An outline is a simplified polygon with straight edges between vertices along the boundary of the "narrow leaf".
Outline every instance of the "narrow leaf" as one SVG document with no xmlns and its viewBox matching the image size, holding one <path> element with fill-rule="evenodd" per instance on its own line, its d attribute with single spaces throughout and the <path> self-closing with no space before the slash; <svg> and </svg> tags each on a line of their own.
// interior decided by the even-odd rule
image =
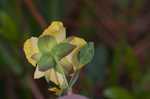
<svg viewBox="0 0 150 99">
<path fill-rule="evenodd" d="M 112 63 L 110 69 L 111 70 L 110 75 L 111 75 L 109 80 L 109 84 L 112 85 L 116 85 L 118 83 L 119 77 L 119 70 L 120 72 L 119 68 L 120 70 L 120 65 L 122 62 L 123 56 L 125 52 L 125 48 L 126 48 L 124 44 L 117 44 L 115 49 L 114 52 Z"/>
<path fill-rule="evenodd" d="M 0 41 L 0 53 L 2 61 L 9 66 L 10 69 L 18 76 L 22 74 L 23 70 L 20 63 L 19 64 L 19 60 L 18 62 L 14 56 L 10 56 L 12 55 L 10 54 L 8 49 L 2 44 L 4 43 Z"/>
<path fill-rule="evenodd" d="M 137 90 L 135 90 L 136 92 L 134 93 L 138 94 L 144 91 L 145 91 L 145 89 L 148 85 L 150 82 L 150 69 L 147 69 L 149 70 L 145 73 L 143 75 L 140 79 L 136 85 L 135 89 Z"/>
<path fill-rule="evenodd" d="M 126 48 L 125 59 L 125 66 L 127 67 L 125 67 L 128 73 L 129 73 L 129 77 L 135 81 L 136 80 L 139 78 L 139 73 L 138 62 L 137 58 L 134 53 L 132 49 L 129 47 Z"/>
<path fill-rule="evenodd" d="M 76 81 L 77 81 L 79 74 L 80 70 L 78 68 L 75 73 L 73 75 L 69 83 L 69 88 L 72 88 Z"/>
</svg>

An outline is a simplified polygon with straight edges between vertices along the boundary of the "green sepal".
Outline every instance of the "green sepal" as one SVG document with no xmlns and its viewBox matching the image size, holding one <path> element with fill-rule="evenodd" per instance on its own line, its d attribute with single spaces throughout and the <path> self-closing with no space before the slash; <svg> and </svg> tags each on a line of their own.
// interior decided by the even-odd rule
<svg viewBox="0 0 150 99">
<path fill-rule="evenodd" d="M 73 51 L 73 48 L 74 50 L 76 46 L 68 43 L 61 43 L 57 45 L 52 49 L 52 54 L 57 56 L 59 60 L 64 57 L 66 56 Z"/>
<path fill-rule="evenodd" d="M 81 49 L 78 54 L 78 59 L 81 64 L 87 64 L 93 59 L 94 53 L 94 43 L 92 42 L 90 42 L 87 44 L 82 48 Z"/>
<path fill-rule="evenodd" d="M 51 52 L 49 51 L 51 51 L 53 47 L 57 45 L 57 42 L 55 37 L 46 35 L 47 36 L 44 36 L 40 38 L 39 37 L 38 43 L 38 47 L 41 53 Z"/>
<path fill-rule="evenodd" d="M 39 70 L 42 71 L 46 71 L 54 66 L 55 66 L 56 63 L 53 57 L 50 53 L 46 53 L 44 54 L 43 54 L 41 58 L 40 59 L 40 60 L 37 65 L 39 66 Z"/>
</svg>

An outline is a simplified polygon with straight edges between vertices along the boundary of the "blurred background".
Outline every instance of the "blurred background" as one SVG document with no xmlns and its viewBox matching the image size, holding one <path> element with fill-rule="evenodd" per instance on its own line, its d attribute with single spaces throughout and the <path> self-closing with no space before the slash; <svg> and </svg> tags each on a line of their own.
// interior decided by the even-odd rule
<svg viewBox="0 0 150 99">
<path fill-rule="evenodd" d="M 32 65 L 28 63 L 23 51 L 23 44 L 25 40 L 32 36 L 39 36 L 46 27 L 53 21 L 57 20 L 63 22 L 67 30 L 67 35 L 69 36 L 74 35 L 82 37 L 88 41 L 93 41 L 95 44 L 95 55 L 93 61 L 82 69 L 79 78 L 77 82 L 73 88 L 74 93 L 89 97 L 91 99 L 150 99 L 150 39 L 150 34 L 149 36 L 150 28 L 150 0 L 0 0 L 0 99 L 55 99 L 56 97 L 52 92 L 47 91 L 48 85 L 44 79 L 44 78 L 37 80 L 33 80 L 33 74 L 35 69 Z"/>
</svg>

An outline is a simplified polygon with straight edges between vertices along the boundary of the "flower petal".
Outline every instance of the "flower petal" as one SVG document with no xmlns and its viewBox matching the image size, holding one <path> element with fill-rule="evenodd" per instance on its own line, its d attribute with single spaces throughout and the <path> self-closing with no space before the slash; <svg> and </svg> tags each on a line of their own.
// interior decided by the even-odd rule
<svg viewBox="0 0 150 99">
<path fill-rule="evenodd" d="M 54 36 L 56 39 L 58 43 L 59 43 L 66 39 L 66 31 L 64 27 L 62 22 L 57 21 L 53 21 L 55 22 L 52 22 L 52 24 L 39 36 L 42 37 L 46 35 Z"/>
<path fill-rule="evenodd" d="M 76 70 L 76 69 L 79 64 L 80 68 L 84 65 L 82 64 L 80 64 L 77 58 L 77 54 L 82 47 L 88 43 L 83 39 L 78 37 L 72 36 L 74 37 L 70 37 L 67 39 L 67 43 L 68 42 L 71 44 L 76 46 L 76 48 L 67 56 L 65 57 L 69 60 L 68 61 L 72 63 L 73 65 L 74 70 Z"/>
<path fill-rule="evenodd" d="M 60 63 L 64 70 L 66 74 L 72 74 L 74 72 L 73 68 L 73 64 L 69 62 L 67 58 L 64 58 L 60 60 Z"/>
<path fill-rule="evenodd" d="M 34 73 L 34 79 L 38 79 L 44 76 L 44 72 L 39 71 L 39 69 L 37 65 L 35 72 Z"/>
<path fill-rule="evenodd" d="M 39 53 L 38 47 L 37 44 L 38 38 L 34 37 L 30 37 L 32 38 L 27 39 L 24 44 L 24 49 L 23 47 L 27 60 L 34 66 L 36 66 L 37 61 L 32 59 L 32 57 L 31 59 L 32 55 L 36 54 L 34 53 Z"/>
<path fill-rule="evenodd" d="M 55 92 L 55 94 L 59 96 L 62 92 L 63 91 L 55 87 L 51 87 L 53 88 L 48 88 L 49 91 Z"/>
<path fill-rule="evenodd" d="M 61 88 L 63 85 L 64 87 L 64 79 L 62 74 L 57 72 L 52 68 L 50 71 L 50 81 L 52 81 L 53 82 Z"/>
</svg>

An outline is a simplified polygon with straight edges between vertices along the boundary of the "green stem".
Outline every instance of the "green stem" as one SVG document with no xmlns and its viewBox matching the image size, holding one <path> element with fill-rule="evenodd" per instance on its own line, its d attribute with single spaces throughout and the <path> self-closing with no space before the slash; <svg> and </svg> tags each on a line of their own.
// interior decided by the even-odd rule
<svg viewBox="0 0 150 99">
<path fill-rule="evenodd" d="M 69 87 L 68 82 L 65 75 L 64 71 L 62 67 L 59 63 L 59 61 L 57 57 L 55 55 L 54 58 L 56 62 L 56 63 L 58 66 L 58 67 L 61 71 L 62 72 L 65 83 L 67 86 L 68 88 L 68 85 Z"/>
<path fill-rule="evenodd" d="M 80 69 L 77 69 L 73 75 L 69 83 L 69 88 L 72 88 L 73 86 L 76 82 L 79 76 Z"/>
</svg>

